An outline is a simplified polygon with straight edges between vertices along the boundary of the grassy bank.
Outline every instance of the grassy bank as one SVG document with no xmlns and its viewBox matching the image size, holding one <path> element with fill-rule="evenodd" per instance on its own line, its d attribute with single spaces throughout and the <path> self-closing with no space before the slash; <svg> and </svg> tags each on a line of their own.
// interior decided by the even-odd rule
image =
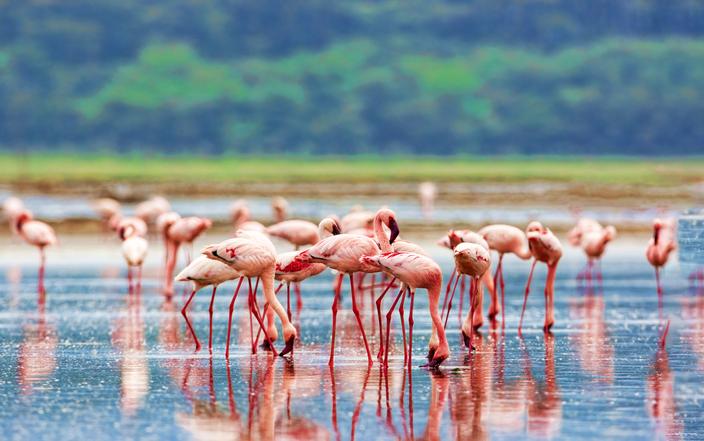
<svg viewBox="0 0 704 441">
<path fill-rule="evenodd" d="M 121 181 L 166 183 L 173 182 L 399 182 L 431 180 L 441 182 L 517 182 L 540 181 L 591 184 L 665 185 L 672 186 L 702 181 L 704 167 L 704 158 L 667 159 L 587 158 L 514 158 L 374 158 L 332 158 L 320 159 L 295 157 L 271 158 L 243 157 L 175 157 L 93 156 L 62 154 L 36 154 L 26 155 L 0 154 L 0 184 L 45 183 L 67 184 L 74 183 Z"/>
</svg>

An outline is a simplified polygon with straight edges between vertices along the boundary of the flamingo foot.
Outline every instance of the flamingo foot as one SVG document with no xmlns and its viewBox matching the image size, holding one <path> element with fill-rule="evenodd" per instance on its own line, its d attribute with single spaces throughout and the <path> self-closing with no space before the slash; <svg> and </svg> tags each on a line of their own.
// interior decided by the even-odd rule
<svg viewBox="0 0 704 441">
<path fill-rule="evenodd" d="M 287 354 L 292 352 L 294 347 L 295 337 L 291 336 L 286 342 L 284 349 L 278 355 L 283 356 Z"/>
</svg>

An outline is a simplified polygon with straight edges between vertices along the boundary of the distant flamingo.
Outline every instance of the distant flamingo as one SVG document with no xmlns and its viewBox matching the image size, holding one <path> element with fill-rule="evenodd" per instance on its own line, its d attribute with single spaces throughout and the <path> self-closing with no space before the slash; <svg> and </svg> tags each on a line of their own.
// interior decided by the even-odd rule
<svg viewBox="0 0 704 441">
<path fill-rule="evenodd" d="M 278 196 L 272 199 L 271 205 L 273 213 L 273 219 L 278 223 L 285 221 L 288 217 L 288 213 L 289 205 L 288 201 L 284 197 Z"/>
<path fill-rule="evenodd" d="M 616 231 L 615 227 L 611 225 L 604 227 L 596 221 L 581 218 L 577 225 L 572 229 L 568 235 L 568 239 L 573 245 L 578 235 L 580 241 L 576 244 L 581 247 L 587 257 L 587 264 L 585 269 L 577 278 L 586 278 L 591 281 L 595 262 L 599 262 L 605 251 L 607 244 L 616 237 Z M 601 272 L 599 268 L 596 276 L 601 280 Z"/>
<path fill-rule="evenodd" d="M 518 328 L 519 335 L 521 333 L 523 318 L 526 306 L 535 265 L 539 261 L 546 263 L 548 268 L 545 289 L 545 320 L 543 328 L 544 332 L 549 332 L 554 323 L 553 300 L 554 302 L 554 285 L 557 266 L 559 261 L 562 256 L 562 247 L 556 236 L 552 233 L 550 229 L 543 226 L 539 222 L 533 221 L 528 225 L 526 235 L 528 239 L 531 253 L 534 257 L 526 285 L 522 310 Z"/>
<path fill-rule="evenodd" d="M 175 281 L 191 281 L 193 284 L 193 289 L 191 294 L 183 307 L 181 312 L 195 341 L 196 351 L 200 350 L 201 346 L 199 341 L 187 315 L 187 311 L 190 304 L 197 291 L 210 285 L 213 285 L 209 310 L 209 330 L 208 349 L 212 354 L 212 333 L 213 313 L 214 303 L 217 287 L 224 282 L 242 277 L 241 273 L 233 269 L 221 261 L 210 259 L 202 254 L 196 258 L 175 277 Z"/>
<path fill-rule="evenodd" d="M 346 215 L 340 221 L 343 233 L 350 233 L 355 230 L 367 230 L 371 232 L 372 227 L 375 215 L 375 213 L 364 210 L 361 206 L 356 206 Z"/>
<path fill-rule="evenodd" d="M 53 229 L 47 224 L 43 222 L 34 220 L 32 215 L 28 210 L 24 210 L 17 215 L 15 219 L 15 227 L 22 239 L 29 244 L 38 247 L 40 254 L 39 280 L 38 284 L 39 292 L 44 293 L 44 284 L 45 262 L 46 258 L 45 253 L 45 248 L 56 243 L 56 237 Z"/>
<path fill-rule="evenodd" d="M 296 330 L 288 318 L 286 312 L 276 297 L 274 290 L 274 283 L 276 256 L 268 247 L 253 239 L 241 237 L 227 240 L 218 244 L 206 247 L 202 253 L 211 259 L 221 261 L 248 278 L 257 277 L 261 279 L 266 301 L 279 317 L 282 323 L 284 338 L 286 344 L 284 350 L 278 355 L 284 355 L 292 351 L 297 334 Z M 264 332 L 265 338 L 271 343 L 257 305 L 256 294 L 252 289 L 250 280 L 249 285 L 249 306 Z M 230 303 L 226 355 L 229 359 L 229 345 L 233 310 L 239 288 L 239 284 Z M 272 352 L 276 354 L 275 348 L 271 345 Z"/>
<path fill-rule="evenodd" d="M 240 199 L 233 203 L 230 209 L 230 216 L 235 229 L 251 230 L 263 232 L 266 230 L 265 226 L 258 222 L 250 220 L 250 211 L 245 200 Z"/>
<path fill-rule="evenodd" d="M 146 239 L 138 234 L 134 226 L 130 224 L 120 228 L 119 234 L 122 241 L 122 252 L 128 266 L 128 278 L 130 281 L 130 291 L 132 288 L 132 268 L 137 266 L 137 293 L 141 287 L 142 266 L 147 254 L 148 247 L 148 243 Z"/>
<path fill-rule="evenodd" d="M 458 243 L 456 237 L 452 242 L 457 244 L 454 247 L 454 253 L 455 267 L 458 274 L 467 275 L 472 278 L 470 300 L 470 309 L 466 318 L 462 326 L 462 334 L 465 345 L 471 350 L 473 349 L 474 321 L 474 315 L 477 308 L 479 307 L 480 285 L 482 277 L 489 272 L 491 265 L 491 259 L 489 250 L 485 246 L 475 243 Z"/>
<path fill-rule="evenodd" d="M 432 216 L 434 205 L 435 200 L 437 196 L 437 186 L 432 182 L 422 182 L 418 187 L 418 192 L 421 205 L 421 209 L 423 216 L 428 221 Z"/>
<path fill-rule="evenodd" d="M 323 239 L 315 245 L 299 254 L 297 260 L 303 263 L 317 262 L 322 263 L 331 268 L 349 276 L 352 304 L 352 308 L 365 345 L 368 360 L 368 364 L 372 364 L 371 354 L 356 301 L 353 274 L 358 272 L 367 273 L 374 273 L 379 271 L 378 267 L 368 265 L 360 261 L 360 257 L 379 254 L 379 247 L 373 239 L 364 236 L 344 233 Z M 334 352 L 337 315 L 342 280 L 340 276 L 335 289 L 335 295 L 332 307 L 332 334 L 330 352 L 329 365 L 334 366 Z"/>
<path fill-rule="evenodd" d="M 484 227 L 477 232 L 486 240 L 489 245 L 490 249 L 498 252 L 499 257 L 494 277 L 494 286 L 501 289 L 501 302 L 502 328 L 505 327 L 505 288 L 503 276 L 503 260 L 504 254 L 512 253 L 524 260 L 531 258 L 531 253 L 525 233 L 518 228 L 514 226 L 502 224 L 495 224 Z"/>
<path fill-rule="evenodd" d="M 104 231 L 109 231 L 109 222 L 112 217 L 120 212 L 121 208 L 120 203 L 114 199 L 110 198 L 101 198 L 93 201 L 93 208 L 100 218 L 103 226 Z"/>
<path fill-rule="evenodd" d="M 433 348 L 434 343 L 431 339 L 430 346 L 433 356 L 427 365 L 431 367 L 437 367 L 449 356 L 450 352 L 441 318 L 438 309 L 442 280 L 442 272 L 439 266 L 429 257 L 414 253 L 405 253 L 389 252 L 381 254 L 377 253 L 361 257 L 360 261 L 364 264 L 371 267 L 375 266 L 384 271 L 389 273 L 403 283 L 401 288 L 387 314 L 387 328 L 389 327 L 391 315 L 402 295 L 408 290 L 411 301 L 409 316 L 409 339 L 408 343 L 409 355 L 409 361 L 408 366 L 410 371 L 412 356 L 412 331 L 414 322 L 413 316 L 415 289 L 424 288 L 428 291 L 429 301 L 429 312 L 439 340 L 437 347 Z M 385 349 L 384 364 L 388 364 L 389 337 L 391 333 L 387 332 Z"/>
<path fill-rule="evenodd" d="M 660 269 L 667 263 L 670 253 L 676 249 L 675 228 L 674 221 L 668 219 L 664 220 L 657 218 L 653 220 L 653 236 L 648 243 L 646 252 L 646 256 L 650 264 L 654 267 L 656 280 L 658 299 L 658 308 L 662 316 L 663 292 L 660 277 Z"/>
<path fill-rule="evenodd" d="M 112 216 L 108 222 L 108 227 L 114 231 L 119 234 L 120 230 L 127 227 L 129 225 L 135 229 L 134 234 L 141 236 L 146 236 L 148 228 L 146 222 L 140 218 L 131 216 L 124 217 L 119 213 L 117 213 Z"/>
<path fill-rule="evenodd" d="M 24 204 L 21 199 L 11 196 L 4 200 L 2 208 L 3 212 L 13 234 L 19 234 L 19 231 L 17 231 L 16 223 L 16 219 L 22 212 L 26 211 Z"/>
<path fill-rule="evenodd" d="M 318 230 L 319 226 L 309 221 L 293 219 L 295 220 L 285 220 L 267 227 L 265 231 L 272 236 L 281 238 L 291 243 L 297 249 L 302 246 L 309 245 L 313 245 L 318 242 L 320 238 Z"/>
<path fill-rule="evenodd" d="M 575 226 L 568 232 L 567 236 L 568 242 L 573 246 L 577 247 L 581 245 L 583 235 L 588 233 L 600 231 L 605 228 L 597 221 L 590 218 L 580 217 Z"/>
<path fill-rule="evenodd" d="M 153 224 L 161 214 L 165 213 L 171 210 L 171 204 L 163 197 L 159 196 L 155 196 L 137 205 L 135 209 L 135 216 L 140 218 L 149 224 Z"/>
<path fill-rule="evenodd" d="M 209 219 L 198 217 L 188 217 L 178 219 L 171 223 L 164 226 L 164 235 L 167 246 L 167 259 L 165 275 L 166 279 L 165 295 L 173 295 L 173 274 L 177 259 L 178 248 L 185 243 L 190 247 L 193 241 L 206 230 L 211 227 L 212 223 Z"/>
</svg>

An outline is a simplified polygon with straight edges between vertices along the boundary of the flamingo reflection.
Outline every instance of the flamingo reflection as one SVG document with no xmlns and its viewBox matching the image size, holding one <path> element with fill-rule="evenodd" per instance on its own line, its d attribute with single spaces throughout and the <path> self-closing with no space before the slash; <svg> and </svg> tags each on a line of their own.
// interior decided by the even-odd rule
<svg viewBox="0 0 704 441">
<path fill-rule="evenodd" d="M 646 404 L 649 415 L 655 422 L 658 434 L 668 440 L 682 439 L 682 432 L 684 428 L 683 423 L 677 413 L 674 385 L 675 377 L 669 366 L 669 358 L 665 348 L 660 348 L 656 354 L 655 359 L 651 367 L 651 373 L 647 380 L 647 400 Z"/>
<path fill-rule="evenodd" d="M 58 343 L 58 337 L 55 327 L 46 321 L 45 305 L 42 294 L 37 309 L 37 318 L 36 323 L 32 323 L 25 326 L 23 339 L 20 345 L 17 360 L 17 376 L 19 388 L 23 394 L 28 395 L 40 387 L 40 385 L 52 376 L 56 368 L 56 351 Z"/>
<path fill-rule="evenodd" d="M 570 315 L 573 320 L 579 321 L 580 331 L 570 336 L 570 340 L 576 348 L 582 370 L 593 377 L 595 381 L 612 385 L 614 374 L 614 347 L 608 335 L 605 318 L 605 303 L 603 297 L 588 292 L 585 296 L 574 301 L 570 307 Z"/>
</svg>

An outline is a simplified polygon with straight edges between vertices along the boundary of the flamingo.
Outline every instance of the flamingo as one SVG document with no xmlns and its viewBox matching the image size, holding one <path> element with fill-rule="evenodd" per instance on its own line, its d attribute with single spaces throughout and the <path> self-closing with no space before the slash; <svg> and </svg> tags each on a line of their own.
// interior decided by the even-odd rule
<svg viewBox="0 0 704 441">
<path fill-rule="evenodd" d="M 45 262 L 46 258 L 45 253 L 45 247 L 56 244 L 56 236 L 52 227 L 45 223 L 40 221 L 34 220 L 31 212 L 25 209 L 16 216 L 15 221 L 15 227 L 20 237 L 26 242 L 31 245 L 38 247 L 40 253 L 39 282 L 39 291 L 44 293 L 44 282 Z"/>
<path fill-rule="evenodd" d="M 112 216 L 108 222 L 108 227 L 119 234 L 120 230 L 127 227 L 129 225 L 133 227 L 135 231 L 134 234 L 141 236 L 146 236 L 148 229 L 146 222 L 140 218 L 131 216 L 124 217 L 119 213 L 117 213 Z"/>
<path fill-rule="evenodd" d="M 659 311 L 662 311 L 663 293 L 660 278 L 660 269 L 667 263 L 670 253 L 676 249 L 675 234 L 675 228 L 674 221 L 668 219 L 664 220 L 657 218 L 653 222 L 653 237 L 649 240 L 646 252 L 646 257 L 650 264 L 654 267 L 656 280 Z"/>
<path fill-rule="evenodd" d="M 153 196 L 153 197 L 139 204 L 135 208 L 135 216 L 140 218 L 149 224 L 154 223 L 161 214 L 171 211 L 170 203 L 164 197 L 158 196 Z"/>
<path fill-rule="evenodd" d="M 193 289 L 181 312 L 195 341 L 196 351 L 200 350 L 201 346 L 194 330 L 188 318 L 187 313 L 188 308 L 195 294 L 201 289 L 211 285 L 213 286 L 209 310 L 209 331 L 208 348 L 210 353 L 212 353 L 212 330 L 214 302 L 217 288 L 221 284 L 227 281 L 241 278 L 242 274 L 220 261 L 210 259 L 202 254 L 196 258 L 175 277 L 175 281 L 191 281 L 193 285 Z"/>
<path fill-rule="evenodd" d="M 296 329 L 290 321 L 284 309 L 276 297 L 273 287 L 274 283 L 276 256 L 269 247 L 254 239 L 243 237 L 239 237 L 209 246 L 203 249 L 202 253 L 211 259 L 221 261 L 248 278 L 259 277 L 262 282 L 265 300 L 279 317 L 282 323 L 285 344 L 285 348 L 279 355 L 284 355 L 292 351 L 297 334 Z M 274 354 L 277 354 L 261 319 L 256 301 L 256 293 L 252 291 L 250 280 L 249 285 L 249 301 L 250 309 L 261 326 Z M 229 346 L 233 311 L 235 301 L 240 287 L 239 284 L 230 304 L 229 313 L 226 357 L 229 358 Z"/>
<path fill-rule="evenodd" d="M 303 263 L 296 259 L 299 253 L 298 251 L 292 251 L 287 253 L 277 254 L 275 279 L 286 283 L 287 287 L 287 314 L 291 319 L 290 300 L 290 283 L 299 284 L 306 279 L 319 274 L 327 267 L 321 263 Z M 324 219 L 319 223 L 317 235 L 324 238 L 340 234 L 340 230 L 339 223 L 334 219 L 329 217 Z M 300 290 L 296 284 L 297 304 L 297 309 L 299 312 L 302 306 L 302 301 L 300 297 Z"/>
<path fill-rule="evenodd" d="M 365 345 L 369 365 L 373 364 L 366 336 L 356 302 L 353 274 L 358 272 L 367 273 L 374 273 L 379 271 L 378 267 L 360 262 L 360 257 L 379 254 L 379 248 L 376 242 L 369 237 L 345 233 L 326 238 L 299 254 L 296 260 L 302 263 L 323 263 L 327 266 L 337 271 L 342 275 L 337 281 L 332 309 L 332 334 L 330 351 L 329 366 L 334 366 L 334 354 L 337 314 L 342 280 L 345 273 L 349 276 L 352 304 L 352 308 Z"/>
<path fill-rule="evenodd" d="M 284 197 L 278 196 L 272 199 L 271 206 L 273 213 L 273 219 L 278 223 L 282 222 L 286 220 L 288 216 L 289 203 Z"/>
<path fill-rule="evenodd" d="M 230 209 L 230 215 L 235 229 L 259 231 L 263 233 L 266 229 L 264 225 L 258 222 L 250 220 L 250 211 L 245 200 L 240 199 L 233 203 Z"/>
<path fill-rule="evenodd" d="M 422 182 L 418 187 L 418 193 L 421 205 L 421 209 L 423 216 L 426 220 L 430 220 L 433 210 L 434 206 L 434 202 L 437 196 L 437 186 L 432 182 L 426 181 L 428 182 Z"/>
<path fill-rule="evenodd" d="M 593 232 L 601 231 L 604 227 L 597 221 L 590 218 L 583 218 L 579 218 L 575 226 L 568 232 L 567 237 L 569 243 L 573 246 L 577 247 L 581 245 L 582 238 L 585 234 Z"/>
<path fill-rule="evenodd" d="M 117 214 L 121 211 L 121 207 L 119 202 L 114 199 L 110 198 L 100 198 L 93 201 L 93 208 L 96 213 L 100 218 L 103 225 L 104 232 L 105 231 L 109 230 L 109 222 L 112 217 Z"/>
<path fill-rule="evenodd" d="M 319 226 L 309 221 L 295 219 L 293 220 L 285 220 L 270 226 L 266 228 L 265 232 L 272 236 L 281 238 L 289 242 L 295 246 L 296 250 L 302 246 L 309 245 L 313 245 L 320 240 L 319 231 Z"/>
<path fill-rule="evenodd" d="M 375 267 L 388 273 L 402 282 L 403 284 L 386 316 L 388 329 L 390 324 L 391 316 L 400 298 L 408 291 L 411 302 L 409 314 L 409 336 L 408 345 L 410 356 L 412 358 L 412 337 L 414 298 L 416 289 L 423 288 L 427 290 L 429 298 L 429 310 L 432 321 L 439 340 L 437 347 L 433 347 L 435 343 L 431 338 L 429 348 L 433 355 L 427 366 L 432 367 L 437 367 L 448 357 L 450 353 L 443 325 L 438 310 L 438 306 L 442 281 L 442 270 L 430 257 L 415 253 L 383 252 L 362 256 L 359 261 L 369 267 Z M 384 365 L 388 364 L 389 333 L 387 329 L 386 338 Z M 412 365 L 409 361 L 408 365 L 409 371 Z"/>
<path fill-rule="evenodd" d="M 16 219 L 20 214 L 26 210 L 24 204 L 21 199 L 11 196 L 4 200 L 2 208 L 4 215 L 9 223 L 12 233 L 17 235 L 19 232 L 16 227 Z"/>
<path fill-rule="evenodd" d="M 452 251 L 457 244 L 462 242 L 479 244 L 489 250 L 491 250 L 486 240 L 480 235 L 470 230 L 452 230 L 436 242 L 439 245 L 447 248 Z M 497 293 L 491 273 L 488 270 L 482 277 L 482 282 L 490 292 L 491 300 L 488 312 L 488 316 L 492 321 L 500 310 L 498 303 Z M 483 288 L 480 287 L 479 292 L 473 325 L 476 329 L 483 324 Z M 445 289 L 445 299 L 443 303 L 442 311 L 441 315 L 444 314 L 448 299 L 449 291 L 453 281 L 458 272 L 454 268 Z M 449 298 L 451 307 L 451 300 L 454 296 L 454 288 L 453 293 Z M 453 240 L 457 240 L 453 247 Z M 449 317 L 449 310 L 446 315 Z"/>
<path fill-rule="evenodd" d="M 364 210 L 360 207 L 354 207 L 351 211 L 341 219 L 340 223 L 342 228 L 343 233 L 349 233 L 355 230 L 371 230 L 375 215 L 373 212 Z"/>
<path fill-rule="evenodd" d="M 483 227 L 478 232 L 487 242 L 491 250 L 497 251 L 499 256 L 498 261 L 493 280 L 495 287 L 500 285 L 501 295 L 502 328 L 505 327 L 505 288 L 503 276 L 503 267 L 502 263 L 504 255 L 508 253 L 512 253 L 524 260 L 528 259 L 532 256 L 525 233 L 514 226 L 502 224 L 496 224 Z"/>
<path fill-rule="evenodd" d="M 130 280 L 130 286 L 132 277 L 131 274 L 133 267 L 137 267 L 138 275 L 137 290 L 139 290 L 141 284 L 142 266 L 147 254 L 148 247 L 148 243 L 146 239 L 138 234 L 136 229 L 132 224 L 128 224 L 125 226 L 121 227 L 119 234 L 122 241 L 122 252 L 128 267 L 128 277 Z"/>
<path fill-rule="evenodd" d="M 198 217 L 188 217 L 178 219 L 170 223 L 164 224 L 164 236 L 166 241 L 167 247 L 166 280 L 165 292 L 167 296 L 173 294 L 173 274 L 176 263 L 178 249 L 181 244 L 186 243 L 190 246 L 194 240 L 212 225 L 210 219 Z"/>
<path fill-rule="evenodd" d="M 548 333 L 553 325 L 554 321 L 553 303 L 554 299 L 554 284 L 558 262 L 562 256 L 562 246 L 560 242 L 550 229 L 545 227 L 540 222 L 534 221 L 528 225 L 526 235 L 528 239 L 531 253 L 533 256 L 533 260 L 526 285 L 522 310 L 518 328 L 519 335 L 521 333 L 524 313 L 525 311 L 535 265 L 539 261 L 546 263 L 548 269 L 545 288 L 545 320 L 543 328 L 544 332 Z"/>
<path fill-rule="evenodd" d="M 585 276 L 590 278 L 594 270 L 594 262 L 600 260 L 606 249 L 607 244 L 616 237 L 616 230 L 614 226 L 610 225 L 604 227 L 597 222 L 589 219 L 581 219 L 578 223 L 568 234 L 568 241 L 573 244 L 578 236 L 578 241 L 577 245 L 581 247 L 587 257 L 587 265 L 581 276 Z M 599 270 L 598 276 L 601 278 L 601 274 Z"/>
<path fill-rule="evenodd" d="M 467 275 L 472 277 L 470 301 L 470 310 L 462 326 L 462 334 L 465 345 L 471 350 L 473 349 L 472 343 L 474 331 L 474 324 L 473 319 L 476 308 L 481 306 L 479 302 L 480 292 L 480 282 L 484 275 L 489 273 L 491 265 L 491 261 L 489 249 L 482 244 L 463 242 L 459 242 L 459 237 L 455 236 L 452 240 L 454 247 L 453 251 L 455 263 L 455 267 L 458 274 Z"/>
</svg>

